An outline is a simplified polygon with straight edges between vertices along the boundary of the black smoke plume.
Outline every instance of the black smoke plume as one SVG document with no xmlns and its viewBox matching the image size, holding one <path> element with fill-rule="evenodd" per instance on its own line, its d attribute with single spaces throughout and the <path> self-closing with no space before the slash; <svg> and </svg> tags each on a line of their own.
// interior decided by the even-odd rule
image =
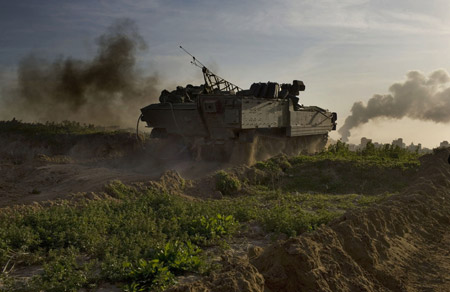
<svg viewBox="0 0 450 292">
<path fill-rule="evenodd" d="M 382 117 L 394 119 L 400 119 L 406 117 L 413 119 L 425 121 L 433 121 L 437 123 L 446 123 L 450 122 L 450 88 L 447 86 L 450 81 L 450 77 L 447 71 L 441 69 L 433 72 L 427 77 L 423 73 L 416 71 L 411 71 L 407 73 L 407 80 L 402 83 L 395 83 L 389 89 L 389 94 L 383 95 L 375 94 L 365 105 L 361 102 L 355 102 L 352 107 L 351 111 L 351 115 L 347 117 L 344 124 L 339 130 L 343 141 L 347 141 L 352 129 L 369 122 L 370 120 Z"/>
<path fill-rule="evenodd" d="M 21 60 L 18 69 L 17 84 L 4 99 L 1 112 L 2 116 L 13 116 L 18 119 L 37 121 L 51 121 L 74 120 L 89 123 L 108 125 L 130 126 L 135 123 L 139 114 L 139 109 L 151 102 L 151 98 L 156 98 L 158 80 L 156 76 L 144 76 L 138 72 L 136 64 L 136 54 L 146 49 L 146 43 L 139 34 L 136 24 L 128 19 L 122 19 L 110 26 L 105 33 L 96 40 L 97 48 L 97 55 L 92 60 L 78 60 L 71 58 L 59 58 L 50 62 L 32 55 L 28 56 Z"/>
</svg>

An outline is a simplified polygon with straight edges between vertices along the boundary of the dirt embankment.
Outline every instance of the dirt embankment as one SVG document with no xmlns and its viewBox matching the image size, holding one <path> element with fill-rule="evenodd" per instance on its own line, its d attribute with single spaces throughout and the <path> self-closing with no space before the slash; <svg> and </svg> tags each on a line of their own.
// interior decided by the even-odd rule
<svg viewBox="0 0 450 292">
<path fill-rule="evenodd" d="M 203 281 L 174 288 L 170 291 L 367 291 L 450 291 L 450 211 L 450 166 L 447 161 L 450 154 L 450 150 L 446 149 L 423 157 L 421 169 L 412 180 L 412 185 L 400 194 L 392 197 L 384 203 L 366 210 L 350 213 L 312 233 L 309 233 L 277 243 L 260 252 L 249 251 L 248 257 L 239 259 L 241 264 L 231 261 L 224 262 L 225 270 L 219 275 L 214 275 Z"/>
</svg>

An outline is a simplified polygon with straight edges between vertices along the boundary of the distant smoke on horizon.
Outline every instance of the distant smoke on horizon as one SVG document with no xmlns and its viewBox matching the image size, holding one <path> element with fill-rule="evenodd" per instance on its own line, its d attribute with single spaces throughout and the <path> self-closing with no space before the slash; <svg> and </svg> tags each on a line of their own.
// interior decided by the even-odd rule
<svg viewBox="0 0 450 292">
<path fill-rule="evenodd" d="M 370 120 L 382 117 L 394 119 L 401 119 L 405 117 L 417 120 L 428 121 L 433 121 L 437 123 L 446 123 L 450 122 L 450 89 L 448 85 L 450 81 L 450 76 L 448 72 L 442 69 L 438 69 L 427 76 L 418 71 L 411 71 L 407 73 L 407 80 L 402 83 L 394 83 L 389 89 L 389 94 L 383 95 L 377 94 L 368 100 L 367 105 L 364 105 L 361 101 L 353 103 L 350 116 L 347 117 L 344 124 L 338 131 L 341 135 L 344 142 L 347 142 L 351 134 L 351 130 L 361 125 L 368 123 Z"/>
<path fill-rule="evenodd" d="M 112 24 L 96 41 L 98 47 L 96 56 L 89 60 L 80 60 L 60 57 L 50 62 L 31 54 L 21 60 L 18 66 L 17 80 L 10 87 L 7 91 L 2 92 L 3 98 L 0 102 L 0 118 L 12 118 L 30 120 L 42 122 L 51 121 L 73 120 L 88 123 L 107 125 L 131 126 L 135 124 L 140 113 L 139 109 L 151 102 L 151 98 L 159 96 L 157 88 L 159 82 L 157 76 L 145 76 L 137 71 L 136 64 L 136 57 L 137 53 L 146 49 L 146 43 L 139 34 L 136 24 L 130 19 L 121 19 Z"/>
</svg>

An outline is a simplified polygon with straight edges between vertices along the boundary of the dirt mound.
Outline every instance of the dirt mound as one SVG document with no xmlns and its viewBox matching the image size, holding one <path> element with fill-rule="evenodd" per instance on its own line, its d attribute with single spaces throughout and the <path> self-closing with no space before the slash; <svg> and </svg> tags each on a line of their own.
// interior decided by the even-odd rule
<svg viewBox="0 0 450 292">
<path fill-rule="evenodd" d="M 168 290 L 171 292 L 204 292 L 208 291 L 227 292 L 249 291 L 250 292 L 259 292 L 264 290 L 264 279 L 254 266 L 250 264 L 245 260 L 237 258 L 224 256 L 222 262 L 223 268 L 220 273 L 214 273 L 205 281 L 199 281 L 189 284 L 179 286 Z"/>
<path fill-rule="evenodd" d="M 421 172 L 413 179 L 416 183 L 401 194 L 393 197 L 383 204 L 365 211 L 346 214 L 337 221 L 314 232 L 276 244 L 265 250 L 263 254 L 252 261 L 264 278 L 266 287 L 271 291 L 442 291 L 450 288 L 450 255 L 447 248 L 450 244 L 449 240 L 450 208 L 450 165 L 447 164 L 448 150 L 423 157 Z"/>
<path fill-rule="evenodd" d="M 450 291 L 450 285 L 450 231 L 448 227 L 450 223 L 450 166 L 448 162 L 450 151 L 447 149 L 422 157 L 420 171 L 411 177 L 412 184 L 409 188 L 379 205 L 363 211 L 350 212 L 313 233 L 309 233 L 277 243 L 256 254 L 250 250 L 247 259 L 229 260 L 219 274 L 214 274 L 206 279 L 174 288 L 170 291 L 323 291 Z"/>
</svg>

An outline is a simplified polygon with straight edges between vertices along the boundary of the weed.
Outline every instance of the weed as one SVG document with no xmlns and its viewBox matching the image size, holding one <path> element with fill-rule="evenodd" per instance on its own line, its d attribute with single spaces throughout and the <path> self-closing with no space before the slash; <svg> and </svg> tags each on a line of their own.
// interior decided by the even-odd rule
<svg viewBox="0 0 450 292">
<path fill-rule="evenodd" d="M 194 241 L 205 244 L 208 241 L 214 240 L 231 234 L 235 231 L 237 227 L 237 223 L 232 215 L 225 216 L 225 215 L 218 214 L 213 217 L 204 216 L 200 216 L 191 221 L 188 227 L 188 233 L 192 236 Z"/>
<path fill-rule="evenodd" d="M 199 271 L 204 263 L 202 261 L 200 257 L 198 256 L 201 251 L 201 249 L 196 246 L 189 241 L 185 242 L 181 242 L 176 240 L 177 241 L 172 241 L 165 244 L 164 247 L 157 252 L 156 257 L 159 261 L 167 265 L 170 271 L 175 274 L 180 274 L 187 271 Z"/>
<path fill-rule="evenodd" d="M 77 250 L 72 248 L 59 250 L 50 250 L 49 253 L 47 262 L 43 264 L 43 271 L 41 275 L 34 277 L 31 281 L 30 286 L 38 291 L 40 290 L 52 292 L 67 291 L 77 291 L 85 285 L 88 281 L 88 274 L 92 274 L 90 271 L 94 265 L 94 262 L 90 263 L 80 263 L 76 260 L 79 255 Z"/>
<path fill-rule="evenodd" d="M 216 184 L 216 188 L 224 195 L 232 195 L 241 190 L 241 183 L 237 177 L 222 170 L 221 170 L 217 172 L 216 172 L 215 176 Z"/>
<path fill-rule="evenodd" d="M 124 291 L 131 292 L 144 291 L 157 290 L 161 291 L 168 287 L 174 280 L 174 275 L 169 271 L 169 267 L 166 266 L 157 259 L 155 259 L 148 261 L 143 259 L 139 259 L 136 264 L 132 264 L 126 261 L 123 265 L 126 274 L 123 279 L 128 281 L 132 283 L 124 286 Z"/>
<path fill-rule="evenodd" d="M 19 133 L 36 136 L 39 135 L 43 135 L 47 136 L 51 135 L 68 134 L 89 134 L 105 132 L 108 130 L 103 127 L 97 127 L 91 124 L 80 124 L 79 122 L 69 121 L 65 121 L 58 123 L 53 122 L 39 123 L 25 123 L 14 119 L 10 121 L 0 121 L 0 133 Z"/>
<path fill-rule="evenodd" d="M 120 281 L 142 288 L 146 273 L 154 272 L 154 279 L 145 283 L 145 287 L 151 284 L 153 289 L 158 289 L 171 283 L 167 277 L 188 271 L 193 272 L 205 272 L 204 259 L 199 256 L 201 249 L 198 245 L 209 245 L 221 238 L 232 235 L 239 226 L 232 216 L 219 214 L 219 209 L 209 208 L 207 202 L 192 204 L 179 197 L 150 190 L 139 190 L 116 181 L 108 187 L 108 192 L 115 195 L 115 199 L 100 201 L 88 201 L 74 206 L 66 202 L 50 207 L 42 207 L 5 209 L 0 212 L 0 265 L 5 265 L 8 260 L 8 251 L 34 255 L 33 262 L 29 262 L 31 256 L 14 259 L 16 263 L 44 265 L 44 274 L 35 276 L 28 290 L 63 291 L 75 291 L 81 287 L 94 283 L 96 280 L 90 277 L 93 273 L 86 265 L 77 261 L 82 253 L 93 262 L 98 261 L 101 280 Z M 130 262 L 130 266 L 123 266 Z"/>
</svg>

